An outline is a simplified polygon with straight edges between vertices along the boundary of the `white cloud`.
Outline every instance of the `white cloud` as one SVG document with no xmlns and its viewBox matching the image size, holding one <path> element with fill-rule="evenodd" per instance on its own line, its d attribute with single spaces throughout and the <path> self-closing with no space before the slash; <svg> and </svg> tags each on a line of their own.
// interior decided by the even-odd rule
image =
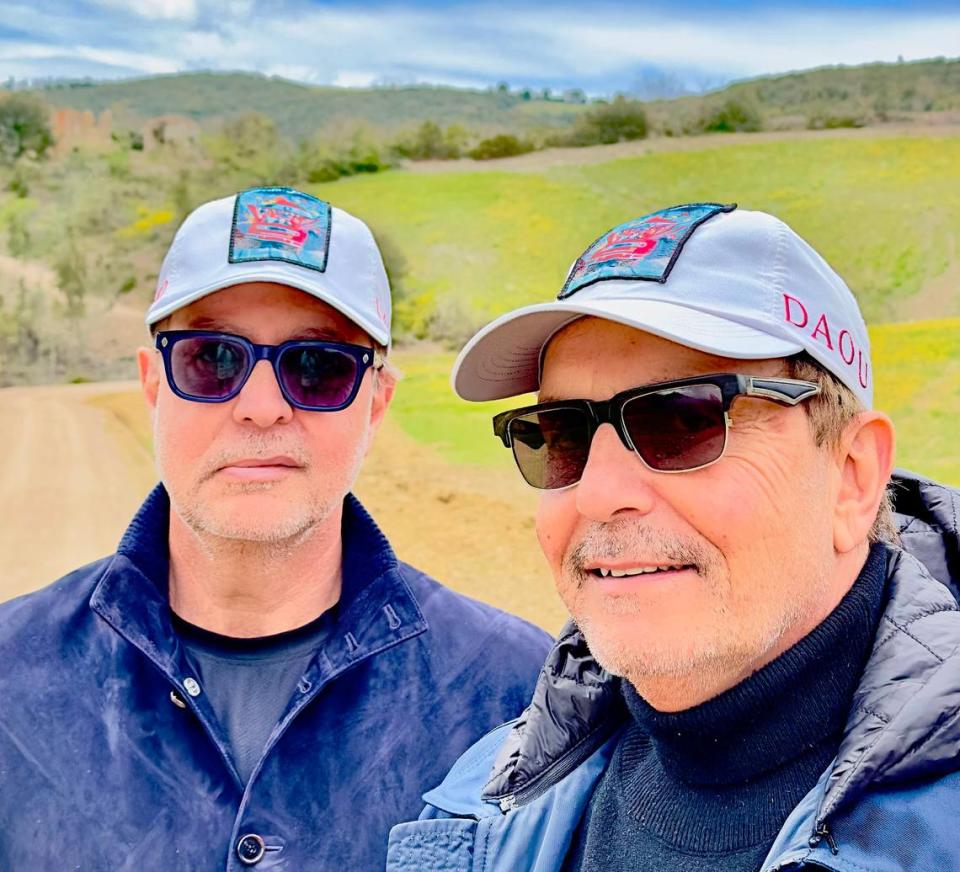
<svg viewBox="0 0 960 872">
<path fill-rule="evenodd" d="M 960 51 L 960 14 L 936 14 L 908 16 L 864 9 L 858 12 L 829 11 L 768 13 L 748 18 L 690 22 L 675 19 L 630 26 L 608 25 L 568 16 L 541 31 L 541 39 L 548 40 L 559 54 L 575 43 L 580 47 L 574 58 L 574 66 L 582 71 L 586 60 L 592 69 L 617 70 L 625 61 L 690 65 L 742 75 L 791 70 L 833 64 L 856 64 L 879 60 L 893 61 L 899 56 L 915 59 L 942 55 L 951 56 Z"/>
<path fill-rule="evenodd" d="M 79 61 L 89 62 L 102 67 L 136 71 L 151 74 L 160 74 L 176 72 L 179 68 L 176 63 L 168 59 L 119 50 L 103 49 L 87 46 L 73 46 L 68 54 Z M 0 61 L 5 62 L 17 61 L 22 62 L 28 61 L 41 62 L 52 60 L 63 61 L 65 52 L 61 47 L 42 44 L 26 44 L 8 45 L 0 46 Z M 45 75 L 42 71 L 33 75 Z"/>
<path fill-rule="evenodd" d="M 197 13 L 197 6 L 195 0 L 95 0 L 96 5 L 106 9 L 126 12 L 145 19 L 193 21 Z"/>
<path fill-rule="evenodd" d="M 52 0 L 43 12 L 10 0 L 4 7 L 12 28 L 37 35 L 20 43 L 6 41 L 0 60 L 16 61 L 19 69 L 30 63 L 42 77 L 45 58 L 74 56 L 79 65 L 93 62 L 150 73 L 202 68 L 255 70 L 307 82 L 362 86 L 383 82 L 431 82 L 478 86 L 501 80 L 522 84 L 580 85 L 594 91 L 628 88 L 638 69 L 654 67 L 683 72 L 688 80 L 740 77 L 834 64 L 956 55 L 960 49 L 960 13 L 907 11 L 883 7 L 847 11 L 783 9 L 779 12 L 747 9 L 709 12 L 692 8 L 687 19 L 679 9 L 628 16 L 621 7 L 559 5 L 550 16 L 534 4 L 507 10 L 477 4 L 452 7 L 323 7 L 307 0 L 94 0 L 102 11 L 99 20 L 65 0 Z M 153 18 L 150 28 L 133 28 L 116 23 L 124 12 Z"/>
<path fill-rule="evenodd" d="M 379 78 L 378 74 L 364 71 L 346 70 L 338 72 L 331 84 L 341 87 L 358 87 L 362 88 L 369 87 L 377 83 Z"/>
</svg>

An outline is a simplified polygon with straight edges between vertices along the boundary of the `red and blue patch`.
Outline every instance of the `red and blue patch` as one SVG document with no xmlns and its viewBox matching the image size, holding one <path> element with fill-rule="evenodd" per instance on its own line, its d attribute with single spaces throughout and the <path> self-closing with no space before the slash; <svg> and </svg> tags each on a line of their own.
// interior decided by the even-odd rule
<svg viewBox="0 0 960 872">
<path fill-rule="evenodd" d="M 686 242 L 698 227 L 719 213 L 730 212 L 736 208 L 736 204 L 699 203 L 670 207 L 620 225 L 609 231 L 592 243 L 574 265 L 557 299 L 565 299 L 594 282 L 609 279 L 621 279 L 665 282 Z"/>
<path fill-rule="evenodd" d="M 332 217 L 330 203 L 286 187 L 265 187 L 247 190 L 237 195 L 233 219 L 228 259 L 230 263 L 278 260 L 321 272 L 325 271 L 328 256 Z"/>
</svg>

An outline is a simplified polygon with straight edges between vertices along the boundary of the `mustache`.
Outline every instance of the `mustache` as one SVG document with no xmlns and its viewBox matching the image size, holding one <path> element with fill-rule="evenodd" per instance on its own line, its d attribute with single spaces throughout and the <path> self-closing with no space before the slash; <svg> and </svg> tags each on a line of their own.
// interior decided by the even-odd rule
<svg viewBox="0 0 960 872">
<path fill-rule="evenodd" d="M 302 446 L 279 443 L 275 438 L 253 437 L 240 444 L 219 448 L 204 461 L 203 479 L 213 475 L 221 468 L 239 459 L 265 459 L 282 455 L 290 458 L 300 466 L 305 468 L 310 466 L 310 456 Z"/>
<path fill-rule="evenodd" d="M 611 561 L 630 556 L 658 563 L 690 565 L 701 575 L 716 562 L 714 555 L 700 542 L 695 539 L 656 529 L 637 525 L 636 521 L 623 520 L 603 523 L 598 522 L 591 524 L 579 542 L 567 555 L 564 560 L 565 567 L 576 574 L 584 574 L 589 563 L 606 560 Z"/>
</svg>

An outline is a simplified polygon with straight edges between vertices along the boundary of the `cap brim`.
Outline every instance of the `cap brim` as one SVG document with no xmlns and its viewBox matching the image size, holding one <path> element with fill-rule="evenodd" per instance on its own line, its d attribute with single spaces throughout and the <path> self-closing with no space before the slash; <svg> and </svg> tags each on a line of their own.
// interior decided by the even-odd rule
<svg viewBox="0 0 960 872">
<path fill-rule="evenodd" d="M 785 357 L 802 351 L 802 346 L 770 335 L 758 329 L 683 305 L 656 300 L 633 299 L 627 300 L 604 300 L 537 304 L 508 313 L 485 327 L 468 342 L 455 362 L 451 378 L 454 390 L 463 399 L 475 401 L 495 400 L 535 391 L 539 388 L 539 362 L 543 346 L 564 325 L 583 316 L 592 316 L 624 324 L 703 352 L 736 359 L 760 359 Z"/>
<path fill-rule="evenodd" d="M 379 345 L 390 346 L 390 333 L 382 324 L 378 324 L 349 309 L 336 294 L 328 292 L 314 283 L 300 280 L 286 272 L 272 272 L 259 263 L 256 268 L 248 273 L 238 272 L 230 276 L 229 280 L 198 288 L 157 307 L 150 306 L 144 321 L 148 327 L 184 307 L 206 296 L 224 289 L 249 282 L 265 282 L 285 285 L 306 293 L 326 303 L 349 319 L 370 335 Z"/>
</svg>

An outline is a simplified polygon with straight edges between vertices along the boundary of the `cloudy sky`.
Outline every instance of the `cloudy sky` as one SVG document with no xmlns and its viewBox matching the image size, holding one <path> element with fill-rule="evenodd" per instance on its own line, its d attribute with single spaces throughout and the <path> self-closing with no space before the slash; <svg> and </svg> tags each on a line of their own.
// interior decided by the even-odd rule
<svg viewBox="0 0 960 872">
<path fill-rule="evenodd" d="M 258 71 L 309 83 L 364 86 L 369 84 L 427 82 L 481 87 L 505 80 L 513 86 L 581 87 L 594 94 L 639 89 L 659 76 L 699 89 L 732 79 L 817 66 L 960 55 L 960 1 L 943 0 L 916 3 L 872 0 L 827 4 L 779 4 L 701 0 L 671 4 L 591 2 L 587 0 L 555 0 L 551 3 L 442 3 L 425 0 L 403 3 L 324 2 L 309 0 L 0 0 L 0 78 L 73 77 L 114 78 L 203 69 Z"/>
</svg>

